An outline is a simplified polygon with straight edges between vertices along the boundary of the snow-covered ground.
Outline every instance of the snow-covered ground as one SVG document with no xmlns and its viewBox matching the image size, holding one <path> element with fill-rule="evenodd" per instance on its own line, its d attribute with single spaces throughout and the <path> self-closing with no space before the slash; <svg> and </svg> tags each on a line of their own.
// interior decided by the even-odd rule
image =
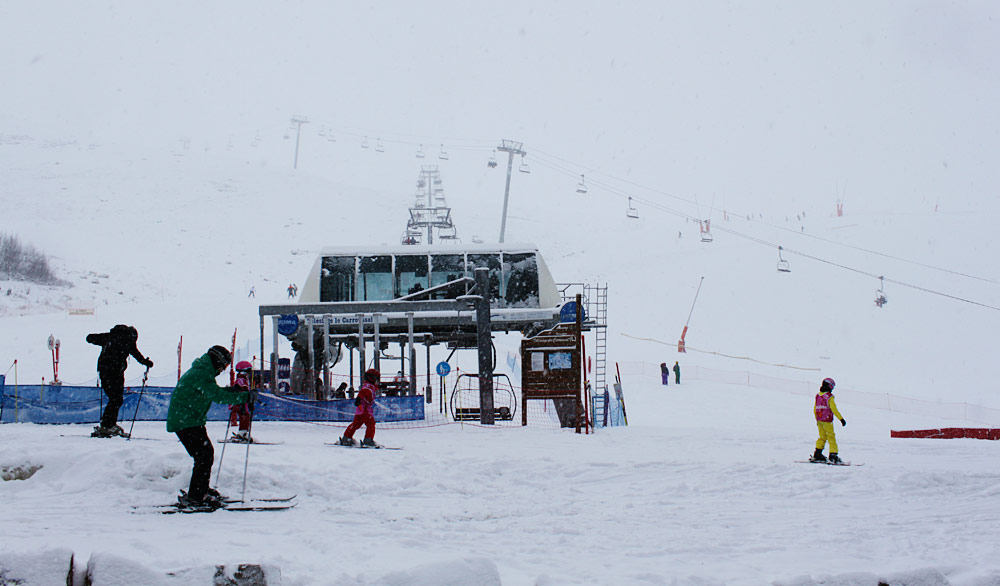
<svg viewBox="0 0 1000 586">
<path fill-rule="evenodd" d="M 893 584 L 987 585 L 1000 582 L 996 526 L 1000 519 L 996 442 L 969 440 L 902 440 L 889 438 L 889 429 L 956 423 L 841 405 L 849 425 L 837 428 L 843 457 L 864 466 L 844 468 L 796 463 L 810 453 L 815 434 L 810 397 L 694 380 L 664 388 L 641 377 L 625 377 L 630 426 L 583 436 L 548 429 L 484 430 L 473 426 L 380 431 L 378 439 L 403 451 L 352 450 L 322 445 L 338 436 L 339 428 L 299 423 L 259 423 L 254 435 L 283 445 L 225 446 L 219 489 L 240 496 L 246 455 L 247 497 L 297 494 L 297 507 L 286 512 L 161 515 L 132 507 L 168 503 L 188 482 L 190 459 L 161 423 L 137 422 L 135 436 L 154 440 L 91 440 L 88 426 L 3 425 L 0 429 L 4 465 L 42 466 L 30 479 L 0 484 L 5 549 L 28 552 L 57 546 L 71 549 L 84 561 L 92 554 L 113 553 L 161 574 L 202 564 L 262 563 L 279 567 L 285 584 L 409 584 L 422 572 L 434 577 L 433 583 L 463 583 L 488 560 L 504 584 L 620 584 L 737 585 L 876 584 L 876 577 Z M 225 424 L 212 423 L 209 435 L 222 437 Z M 387 580 L 392 572 L 410 579 Z"/>
<path fill-rule="evenodd" d="M 936 4 L 898 1 L 851 5 L 697 3 L 539 3 L 517 0 L 480 14 L 463 3 L 340 5 L 312 1 L 266 9 L 235 3 L 182 3 L 155 13 L 140 4 L 18 3 L 0 9 L 0 78 L 8 80 L 0 113 L 0 231 L 42 251 L 72 288 L 0 281 L 0 371 L 9 386 L 52 381 L 49 335 L 61 341 L 59 378 L 67 384 L 93 384 L 98 350 L 83 338 L 122 322 L 138 327 L 140 350 L 155 361 L 150 384 L 173 385 L 183 337 L 182 369 L 214 343 L 259 349 L 258 305 L 286 302 L 289 283 L 301 286 L 318 250 L 327 246 L 375 246 L 398 243 L 422 165 L 438 165 L 461 239 L 493 242 L 499 236 L 506 158 L 493 170 L 486 163 L 502 137 L 522 141 L 528 157 L 514 160 L 505 241 L 536 243 L 557 281 L 608 284 L 608 367 L 620 362 L 631 425 L 583 437 L 549 428 L 486 430 L 468 426 L 381 430 L 377 438 L 404 451 L 362 452 L 325 447 L 340 428 L 297 423 L 260 423 L 255 434 L 284 444 L 250 448 L 247 495 L 298 494 L 296 508 L 282 513 L 165 516 L 133 513 L 132 506 L 170 502 L 189 479 L 190 459 L 160 423 L 137 422 L 135 442 L 90 440 L 87 426 L 0 425 L 0 467 L 42 466 L 29 479 L 0 482 L 1 557 L 53 549 L 149 568 L 153 575 L 219 563 L 262 562 L 281 569 L 286 584 L 785 584 L 1000 584 L 996 441 L 889 439 L 889 429 L 1000 425 L 994 351 L 1000 316 L 997 153 L 997 7 L 990 3 Z M 841 468 L 800 464 L 815 440 L 810 391 L 832 375 L 848 426 L 837 430 L 844 456 L 865 466 Z M 232 495 L 241 489 L 245 448 L 229 449 L 218 487 Z M 678 360 L 689 375 L 681 386 L 660 387 L 655 365 Z M 700 242 L 698 219 L 711 219 L 713 243 Z M 516 350 L 517 336 L 500 336 L 499 356 Z M 454 364 L 474 371 L 475 356 L 459 351 Z M 677 354 L 676 341 L 688 321 L 687 354 Z M 889 303 L 873 305 L 881 275 Z M 299 138 L 288 118 L 309 115 Z M 132 363 L 126 382 L 137 385 L 143 371 Z M 776 271 L 779 245 L 792 272 Z"/>
</svg>

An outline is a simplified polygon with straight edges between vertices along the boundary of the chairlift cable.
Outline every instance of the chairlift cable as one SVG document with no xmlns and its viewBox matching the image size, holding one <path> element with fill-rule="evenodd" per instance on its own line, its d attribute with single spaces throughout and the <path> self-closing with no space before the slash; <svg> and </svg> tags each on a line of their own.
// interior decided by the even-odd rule
<svg viewBox="0 0 1000 586">
<path fill-rule="evenodd" d="M 536 148 L 533 152 L 540 155 L 552 158 L 577 168 L 586 170 L 591 176 L 590 184 L 621 195 L 630 195 L 636 200 L 652 207 L 657 207 L 656 203 L 621 189 L 611 189 L 606 185 L 594 179 L 594 174 L 602 175 L 616 181 L 637 187 L 655 194 L 662 195 L 694 205 L 698 210 L 699 206 L 697 199 L 692 200 L 661 190 L 648 187 L 629 180 L 603 173 L 598 170 L 581 165 Z M 892 255 L 810 234 L 803 233 L 762 220 L 755 220 L 755 222 L 802 236 L 811 238 L 831 244 L 922 267 L 985 282 L 1000 284 L 1000 281 L 978 276 Z M 580 175 L 576 171 L 563 167 L 549 166 L 570 175 Z M 737 211 L 733 211 L 734 215 L 746 216 Z M 689 216 L 684 215 L 687 219 L 693 219 Z M 669 212 L 677 215 L 676 211 Z M 540 158 L 536 156 L 536 163 Z"/>
</svg>

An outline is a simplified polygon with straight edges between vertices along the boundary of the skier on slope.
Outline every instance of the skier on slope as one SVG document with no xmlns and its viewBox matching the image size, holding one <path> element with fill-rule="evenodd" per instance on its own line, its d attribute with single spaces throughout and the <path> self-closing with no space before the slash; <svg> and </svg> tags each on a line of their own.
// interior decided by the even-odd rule
<svg viewBox="0 0 1000 586">
<path fill-rule="evenodd" d="M 355 400 L 356 410 L 354 418 L 339 441 L 340 445 L 357 446 L 356 440 L 353 439 L 353 434 L 364 424 L 366 429 L 363 446 L 375 446 L 374 438 L 375 430 L 374 407 L 374 400 L 378 390 L 380 375 L 379 371 L 373 368 L 366 371 L 363 376 L 363 383 Z"/>
<path fill-rule="evenodd" d="M 835 417 L 841 422 L 842 426 L 846 426 L 846 421 L 840 413 L 836 405 L 832 392 L 836 384 L 832 378 L 825 378 L 822 382 L 821 387 L 815 398 L 814 409 L 814 414 L 817 424 L 819 436 L 815 445 L 816 449 L 809 461 L 816 462 L 826 462 L 827 458 L 822 454 L 827 440 L 830 444 L 830 450 L 829 463 L 842 464 L 838 450 L 833 423 Z"/>
<path fill-rule="evenodd" d="M 123 403 L 124 387 L 124 374 L 127 368 L 129 354 L 148 369 L 153 367 L 153 361 L 143 356 L 136 346 L 138 331 L 133 327 L 118 323 L 109 332 L 88 334 L 85 341 L 102 347 L 97 365 L 101 386 L 109 401 L 102 415 L 100 425 L 95 427 L 92 437 L 111 437 L 115 435 L 124 436 L 125 432 L 117 423 L 119 411 Z"/>
<path fill-rule="evenodd" d="M 230 425 L 238 427 L 229 441 L 237 443 L 254 443 L 250 433 L 253 405 L 252 403 L 230 405 Z M 252 366 L 250 362 L 244 360 L 237 363 L 235 367 L 236 373 L 233 389 L 240 391 L 250 391 L 251 386 Z"/>
<path fill-rule="evenodd" d="M 660 363 L 661 375 L 661 379 L 662 385 L 667 386 L 669 383 L 670 375 L 670 371 L 665 362 Z"/>
<path fill-rule="evenodd" d="M 251 393 L 243 391 L 237 392 L 218 386 L 216 379 L 231 362 L 231 354 L 225 347 L 216 345 L 194 361 L 190 369 L 181 376 L 171 396 L 167 416 L 167 431 L 176 434 L 194 461 L 188 494 L 179 496 L 178 504 L 183 507 L 215 509 L 221 506 L 224 497 L 208 486 L 214 459 L 214 450 L 206 430 L 207 413 L 213 402 L 228 404 L 241 404 L 251 401 Z"/>
</svg>

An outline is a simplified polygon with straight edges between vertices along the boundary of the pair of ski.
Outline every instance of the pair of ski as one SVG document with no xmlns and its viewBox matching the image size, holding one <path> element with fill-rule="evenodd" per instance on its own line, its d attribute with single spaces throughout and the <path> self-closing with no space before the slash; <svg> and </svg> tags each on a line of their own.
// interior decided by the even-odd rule
<svg viewBox="0 0 1000 586">
<path fill-rule="evenodd" d="M 204 506 L 184 506 L 179 503 L 174 503 L 166 505 L 153 505 L 149 507 L 133 506 L 133 512 L 145 512 L 150 510 L 164 514 L 177 514 L 208 513 L 220 510 L 240 512 L 261 511 L 274 511 L 287 510 L 295 507 L 297 503 L 292 502 L 298 495 L 293 495 L 289 497 L 257 498 L 244 501 L 228 498 L 223 501 L 222 505 L 218 507 Z"/>
<path fill-rule="evenodd" d="M 862 466 L 862 463 L 853 463 L 848 461 L 832 462 L 828 460 L 816 460 L 810 459 L 808 460 L 804 460 L 794 461 L 797 463 L 825 464 L 832 466 Z"/>
<path fill-rule="evenodd" d="M 402 447 L 391 447 L 385 446 L 381 444 L 367 445 L 362 444 L 364 443 L 357 443 L 353 445 L 336 442 L 334 443 L 324 443 L 324 445 L 329 446 L 334 446 L 348 448 L 374 449 L 397 450 L 402 450 Z"/>
</svg>

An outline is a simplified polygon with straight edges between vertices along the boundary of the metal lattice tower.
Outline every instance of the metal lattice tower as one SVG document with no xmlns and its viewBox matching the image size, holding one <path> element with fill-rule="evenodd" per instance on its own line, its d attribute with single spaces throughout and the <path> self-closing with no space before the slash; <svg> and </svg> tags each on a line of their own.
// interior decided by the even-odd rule
<svg viewBox="0 0 1000 586">
<path fill-rule="evenodd" d="M 420 244 L 422 239 L 426 237 L 426 244 L 434 244 L 435 229 L 439 240 L 443 242 L 453 242 L 458 241 L 456 228 L 451 218 L 451 208 L 447 206 L 440 172 L 437 165 L 423 165 L 418 179 L 414 205 L 409 210 L 410 214 L 405 231 L 401 237 L 401 244 Z"/>
<path fill-rule="evenodd" d="M 564 304 L 575 299 L 576 293 L 582 293 L 582 301 L 585 311 L 586 323 L 595 330 L 594 369 L 593 388 L 595 393 L 603 393 L 607 385 L 607 328 L 608 286 L 598 284 L 594 285 L 579 283 L 557 283 Z"/>
</svg>

